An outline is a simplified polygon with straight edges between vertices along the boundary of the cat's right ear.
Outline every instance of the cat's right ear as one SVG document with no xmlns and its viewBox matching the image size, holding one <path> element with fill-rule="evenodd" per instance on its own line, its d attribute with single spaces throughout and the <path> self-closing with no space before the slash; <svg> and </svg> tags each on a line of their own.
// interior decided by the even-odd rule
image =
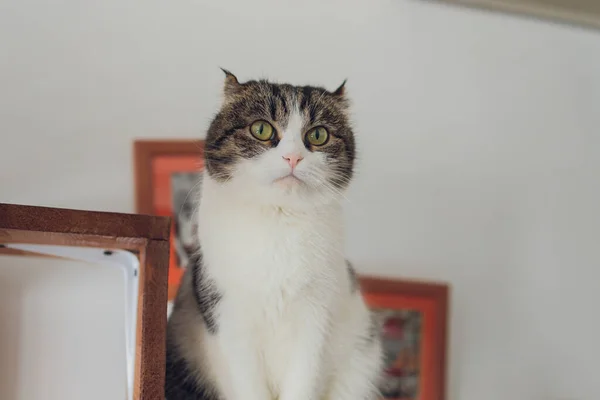
<svg viewBox="0 0 600 400">
<path fill-rule="evenodd" d="M 223 68 L 220 69 L 225 73 L 224 89 L 224 93 L 226 100 L 233 95 L 238 91 L 241 86 L 237 78 L 234 74 L 227 70 Z"/>
</svg>

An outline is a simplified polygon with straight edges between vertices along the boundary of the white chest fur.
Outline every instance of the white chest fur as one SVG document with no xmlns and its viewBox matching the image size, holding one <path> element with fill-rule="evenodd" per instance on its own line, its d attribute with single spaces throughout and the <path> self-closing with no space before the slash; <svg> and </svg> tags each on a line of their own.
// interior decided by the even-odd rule
<svg viewBox="0 0 600 400">
<path fill-rule="evenodd" d="M 199 236 L 208 272 L 218 286 L 225 291 L 235 290 L 234 295 L 270 296 L 283 292 L 287 295 L 293 295 L 309 282 L 317 280 L 326 286 L 328 279 L 337 278 L 340 266 L 344 266 L 342 212 L 340 205 L 314 210 L 306 210 L 294 212 L 271 206 L 266 207 L 256 206 L 229 198 L 225 198 L 211 187 L 206 187 L 199 211 Z"/>
<path fill-rule="evenodd" d="M 213 281 L 223 296 L 220 304 L 223 325 L 227 323 L 228 316 L 235 315 L 244 319 L 244 325 L 255 341 L 253 345 L 261 352 L 262 366 L 272 391 L 276 391 L 284 380 L 291 355 L 290 342 L 303 325 L 312 324 L 305 316 L 314 314 L 315 307 L 320 309 L 318 313 L 327 313 L 337 306 L 340 291 L 347 291 L 347 275 L 343 253 L 343 234 L 342 211 L 339 205 L 295 212 L 271 206 L 265 207 L 255 206 L 224 195 L 213 187 L 205 186 L 199 212 L 199 235 L 206 273 Z"/>
</svg>

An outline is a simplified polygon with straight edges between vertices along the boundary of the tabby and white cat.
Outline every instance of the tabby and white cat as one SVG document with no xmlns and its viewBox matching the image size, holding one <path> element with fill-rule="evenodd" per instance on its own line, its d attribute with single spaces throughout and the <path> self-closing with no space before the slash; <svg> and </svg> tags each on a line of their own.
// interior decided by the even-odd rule
<svg viewBox="0 0 600 400">
<path fill-rule="evenodd" d="M 182 281 L 168 325 L 167 371 L 165 392 L 167 400 L 370 400 L 378 397 L 377 385 L 382 363 L 381 344 L 373 317 L 363 301 L 353 269 L 344 256 L 344 230 L 341 200 L 352 177 L 356 143 L 349 121 L 349 104 L 343 84 L 333 92 L 318 87 L 277 84 L 262 80 L 240 83 L 234 75 L 225 70 L 224 101 L 208 130 L 205 146 L 205 172 L 199 209 L 199 231 L 200 251 L 191 261 Z"/>
</svg>

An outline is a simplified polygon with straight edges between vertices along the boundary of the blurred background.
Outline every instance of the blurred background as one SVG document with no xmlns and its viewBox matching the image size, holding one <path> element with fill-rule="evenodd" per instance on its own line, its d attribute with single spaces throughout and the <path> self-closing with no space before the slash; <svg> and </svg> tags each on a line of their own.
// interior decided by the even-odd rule
<svg viewBox="0 0 600 400">
<path fill-rule="evenodd" d="M 243 80 L 262 77 L 291 83 L 323 85 L 333 90 L 347 77 L 359 149 L 358 172 L 347 201 L 348 255 L 360 273 L 449 282 L 452 288 L 448 346 L 448 400 L 552 399 L 591 400 L 600 398 L 599 359 L 600 241 L 600 31 L 571 24 L 420 0 L 276 0 L 84 1 L 0 0 L 0 202 L 106 211 L 135 212 L 132 141 L 138 138 L 201 138 L 221 99 L 224 66 Z M 124 389 L 121 274 L 60 262 L 0 257 L 0 399 L 118 399 Z M 95 338 L 95 346 L 80 345 L 82 334 Z M 67 334 L 55 332 L 58 322 L 68 327 Z"/>
</svg>

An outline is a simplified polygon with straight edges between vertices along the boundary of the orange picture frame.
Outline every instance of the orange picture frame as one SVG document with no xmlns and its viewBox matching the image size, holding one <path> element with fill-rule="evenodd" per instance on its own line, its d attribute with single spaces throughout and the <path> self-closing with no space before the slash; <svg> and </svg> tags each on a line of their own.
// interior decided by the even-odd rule
<svg viewBox="0 0 600 400">
<path fill-rule="evenodd" d="M 174 215 L 176 211 L 173 206 L 171 180 L 172 174 L 181 173 L 201 172 L 204 167 L 203 155 L 204 151 L 204 141 L 200 140 L 135 140 L 134 145 L 134 164 L 136 212 L 140 214 L 163 216 L 171 217 L 172 223 L 170 241 L 170 253 L 168 279 L 168 300 L 171 301 L 175 298 L 185 267 L 177 258 L 176 239 L 177 229 L 175 229 L 176 219 Z M 193 196 L 193 193 L 188 193 L 188 196 Z"/>
<path fill-rule="evenodd" d="M 360 280 L 361 291 L 369 308 L 376 310 L 383 310 L 410 312 L 418 313 L 420 317 L 418 354 L 416 354 L 417 385 L 418 389 L 413 396 L 384 396 L 385 399 L 402 400 L 444 400 L 446 393 L 446 383 L 447 333 L 449 288 L 445 284 L 362 276 Z M 384 340 L 384 353 L 386 346 Z M 386 359 L 391 358 L 387 354 Z"/>
</svg>

